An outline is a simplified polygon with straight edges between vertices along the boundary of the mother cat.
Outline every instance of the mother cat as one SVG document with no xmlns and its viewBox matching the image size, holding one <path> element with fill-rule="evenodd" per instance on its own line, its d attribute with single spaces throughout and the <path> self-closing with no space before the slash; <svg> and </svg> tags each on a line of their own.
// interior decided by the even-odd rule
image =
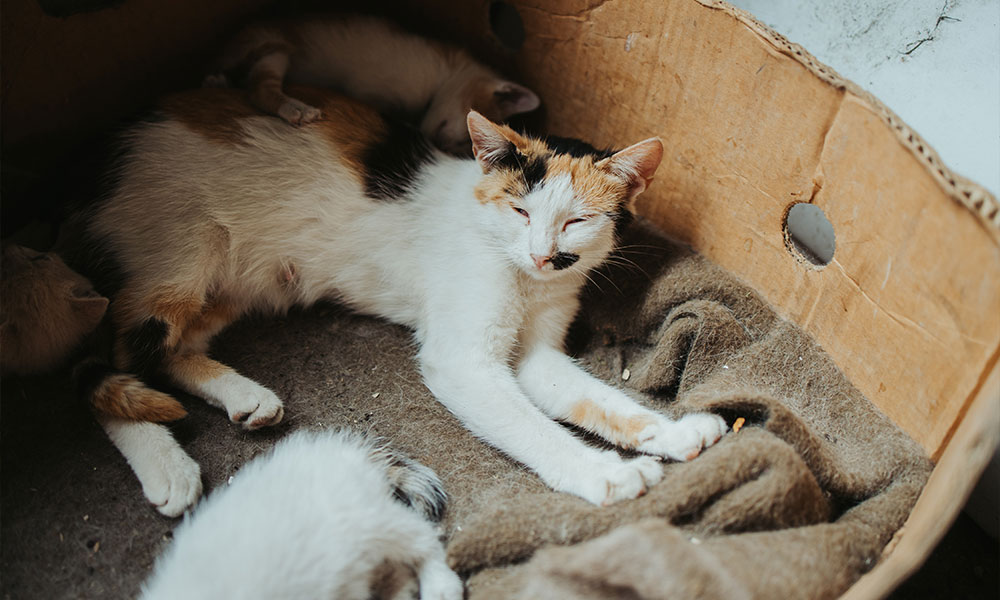
<svg viewBox="0 0 1000 600">
<path fill-rule="evenodd" d="M 384 120 L 373 109 L 336 95 L 301 88 L 294 95 L 321 109 L 325 119 L 299 128 L 257 113 L 234 90 L 202 89 L 167 98 L 156 115 L 127 132 L 110 194 L 80 217 L 93 264 L 115 265 L 119 286 L 109 292 L 116 337 L 115 366 L 143 375 L 164 374 L 179 387 L 227 411 L 231 420 L 251 430 L 280 421 L 284 409 L 276 394 L 205 355 L 211 338 L 223 327 L 248 311 L 276 312 L 330 298 L 415 329 L 418 359 L 427 387 L 473 433 L 533 469 L 548 485 L 602 505 L 640 495 L 663 476 L 657 457 L 625 458 L 587 446 L 552 419 L 573 423 L 620 446 L 678 460 L 691 459 L 725 433 L 726 423 L 716 415 L 692 414 L 675 421 L 647 409 L 581 370 L 562 350 L 564 335 L 578 308 L 578 293 L 590 270 L 603 262 L 615 246 L 615 223 L 650 182 L 663 154 L 662 143 L 654 137 L 612 154 L 569 139 L 533 140 L 472 112 L 467 118 L 475 159 L 447 157 L 409 129 Z M 201 490 L 199 468 L 161 424 L 104 416 L 101 424 L 135 470 L 147 497 L 163 514 L 178 515 L 195 502 Z"/>
</svg>

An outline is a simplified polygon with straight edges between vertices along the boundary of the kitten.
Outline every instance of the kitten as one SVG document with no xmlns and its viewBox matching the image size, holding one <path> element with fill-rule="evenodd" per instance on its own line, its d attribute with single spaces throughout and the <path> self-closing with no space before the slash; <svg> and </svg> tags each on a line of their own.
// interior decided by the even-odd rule
<svg viewBox="0 0 1000 600">
<path fill-rule="evenodd" d="M 434 149 L 421 135 L 383 119 L 368 106 L 324 91 L 300 89 L 295 93 L 322 109 L 327 119 L 299 128 L 257 113 L 232 90 L 204 89 L 168 98 L 157 115 L 129 131 L 113 192 L 87 214 L 86 231 L 122 269 L 122 286 L 113 297 L 111 312 L 116 329 L 116 366 L 136 372 L 165 374 L 178 387 L 226 411 L 232 421 L 252 430 L 280 422 L 284 406 L 274 393 L 205 355 L 213 334 L 247 312 L 276 312 L 328 298 L 415 329 L 420 367 L 428 387 L 473 433 L 531 468 L 550 486 L 602 505 L 638 496 L 663 476 L 659 460 L 650 456 L 628 459 L 587 446 L 554 420 L 570 422 L 627 449 L 686 461 L 717 440 L 728 427 L 718 415 L 693 414 L 676 421 L 642 407 L 620 391 L 592 377 L 563 353 L 563 338 L 578 308 L 578 295 L 591 269 L 602 263 L 615 246 L 616 223 L 651 180 L 664 151 L 655 137 L 617 152 L 598 151 L 580 141 L 531 139 L 471 111 L 467 120 L 476 158 L 455 158 Z M 163 426 L 110 419 L 104 425 L 143 481 L 168 481 L 166 497 L 151 498 L 164 514 L 178 514 L 190 503 L 172 490 L 192 490 L 186 456 Z"/>
<path fill-rule="evenodd" d="M 58 255 L 50 252 L 41 252 L 14 244 L 4 245 L 2 256 L 2 277 L 0 281 L 0 371 L 4 375 L 28 375 L 53 370 L 66 362 L 87 336 L 95 330 L 104 317 L 109 299 L 96 294 L 90 281 L 69 268 Z"/>
<path fill-rule="evenodd" d="M 0 297 L 0 372 L 4 375 L 33 375 L 55 370 L 65 365 L 73 365 L 72 376 L 80 397 L 89 403 L 98 416 L 159 422 L 172 421 L 187 415 L 182 406 L 170 396 L 148 387 L 133 375 L 116 370 L 109 365 L 104 318 L 110 301 L 96 292 L 88 279 L 69 268 L 59 255 L 53 252 L 40 252 L 10 243 L 3 250 Z"/>
<path fill-rule="evenodd" d="M 429 519 L 439 518 L 445 498 L 440 481 L 431 470 L 351 432 L 339 432 L 297 432 L 280 441 L 271 452 L 248 463 L 233 478 L 229 486 L 215 491 L 175 530 L 173 543 L 159 559 L 140 596 L 144 600 L 251 598 L 327 598 L 366 600 L 372 597 L 372 587 L 389 577 L 390 586 L 380 585 L 376 597 L 402 597 L 408 579 L 416 575 L 422 600 L 461 600 L 463 593 L 462 582 L 447 566 L 443 547 Z M 405 506 L 398 498 L 423 512 Z"/>
<path fill-rule="evenodd" d="M 295 125 L 312 122 L 320 117 L 320 109 L 282 91 L 283 84 L 305 84 L 335 89 L 386 111 L 418 118 L 420 130 L 440 148 L 459 155 L 468 155 L 471 146 L 464 118 L 472 107 L 492 120 L 503 121 L 515 115 L 532 111 L 540 105 L 539 98 L 527 88 L 502 78 L 458 48 L 409 33 L 383 20 L 365 16 L 303 18 L 253 25 L 238 34 L 217 60 L 216 73 L 205 79 L 209 85 L 225 85 L 233 74 L 234 82 L 249 89 L 252 103 L 266 113 L 276 115 Z"/>
</svg>

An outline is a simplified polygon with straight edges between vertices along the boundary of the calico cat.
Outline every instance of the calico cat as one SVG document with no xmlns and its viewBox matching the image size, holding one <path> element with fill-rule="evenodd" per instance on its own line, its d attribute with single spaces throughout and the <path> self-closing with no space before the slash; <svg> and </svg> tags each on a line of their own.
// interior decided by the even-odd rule
<svg viewBox="0 0 1000 600">
<path fill-rule="evenodd" d="M 446 501 L 440 481 L 431 470 L 353 432 L 297 432 L 282 439 L 269 453 L 248 463 L 234 476 L 230 485 L 213 492 L 175 531 L 172 544 L 158 560 L 152 575 L 142 588 L 141 600 L 208 599 L 336 598 L 346 600 L 412 597 L 410 581 L 415 574 L 421 600 L 461 600 L 463 583 L 446 565 L 444 550 L 429 519 L 438 519 Z"/>
<path fill-rule="evenodd" d="M 205 79 L 209 86 L 232 83 L 249 89 L 251 102 L 264 112 L 278 116 L 295 125 L 309 123 L 320 117 L 320 108 L 283 92 L 283 84 L 304 84 L 335 89 L 386 111 L 415 117 L 419 122 L 419 129 L 440 148 L 458 155 L 468 155 L 470 146 L 465 118 L 471 107 L 496 122 L 537 109 L 540 99 L 527 88 L 502 78 L 458 48 L 409 33 L 388 22 L 369 16 L 340 16 L 303 18 L 253 25 L 238 34 L 218 58 L 214 73 Z"/>
<path fill-rule="evenodd" d="M 563 338 L 578 308 L 578 295 L 590 272 L 615 248 L 616 224 L 651 180 L 664 152 L 659 139 L 648 139 L 617 152 L 599 151 L 579 141 L 531 139 L 471 111 L 467 120 L 476 158 L 454 158 L 435 149 L 418 133 L 384 119 L 372 108 L 332 93 L 298 88 L 295 93 L 321 109 L 327 118 L 299 128 L 259 114 L 232 90 L 206 88 L 168 98 L 154 117 L 129 131 L 113 191 L 83 218 L 87 235 L 120 270 L 121 287 L 112 296 L 111 314 L 116 330 L 116 366 L 142 374 L 161 373 L 182 389 L 226 411 L 231 420 L 250 430 L 280 422 L 284 406 L 274 393 L 205 355 L 213 334 L 248 312 L 277 312 L 329 298 L 414 329 L 422 375 L 433 394 L 475 434 L 533 470 L 550 486 L 602 505 L 638 496 L 663 476 L 658 457 L 691 460 L 727 430 L 724 420 L 713 414 L 690 414 L 676 421 L 642 407 L 620 391 L 592 377 L 563 353 Z M 189 505 L 196 467 L 162 425 L 106 419 L 105 428 L 133 466 L 148 495 L 164 514 L 178 514 Z M 651 455 L 628 459 L 587 446 L 553 419 L 575 424 L 620 446 Z M 147 481 L 157 482 L 158 497 L 149 495 Z"/>
</svg>

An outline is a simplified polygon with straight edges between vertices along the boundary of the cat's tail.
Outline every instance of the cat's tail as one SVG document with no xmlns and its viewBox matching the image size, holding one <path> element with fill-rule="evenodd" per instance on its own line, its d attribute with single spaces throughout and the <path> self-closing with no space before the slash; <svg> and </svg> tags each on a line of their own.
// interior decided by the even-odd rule
<svg viewBox="0 0 1000 600">
<path fill-rule="evenodd" d="M 390 484 L 396 499 L 416 510 L 432 521 L 438 521 L 443 515 L 447 499 L 442 483 L 434 471 L 420 463 L 394 450 L 379 439 L 370 449 L 369 456 L 375 462 L 384 466 Z"/>
<path fill-rule="evenodd" d="M 134 375 L 117 370 L 106 363 L 97 359 L 87 359 L 76 366 L 74 370 L 74 379 L 80 396 L 89 401 L 96 412 L 103 415 L 139 421 L 158 422 L 172 421 L 184 417 L 187 413 L 180 403 L 171 396 L 151 388 Z"/>
</svg>

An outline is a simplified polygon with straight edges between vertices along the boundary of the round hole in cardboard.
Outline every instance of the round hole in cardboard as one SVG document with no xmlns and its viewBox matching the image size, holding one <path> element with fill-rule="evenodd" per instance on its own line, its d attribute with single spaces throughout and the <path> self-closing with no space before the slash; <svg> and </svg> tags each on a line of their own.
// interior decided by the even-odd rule
<svg viewBox="0 0 1000 600">
<path fill-rule="evenodd" d="M 790 251 L 814 265 L 821 266 L 827 265 L 833 258 L 835 250 L 835 234 L 832 225 L 821 208 L 813 204 L 807 203 L 796 203 L 791 206 L 785 216 L 784 231 L 786 243 Z"/>
<path fill-rule="evenodd" d="M 525 33 L 523 22 L 517 9 L 509 3 L 501 1 L 493 1 L 489 7 L 489 17 L 490 29 L 505 48 L 511 51 L 519 51 L 525 40 Z"/>
</svg>

